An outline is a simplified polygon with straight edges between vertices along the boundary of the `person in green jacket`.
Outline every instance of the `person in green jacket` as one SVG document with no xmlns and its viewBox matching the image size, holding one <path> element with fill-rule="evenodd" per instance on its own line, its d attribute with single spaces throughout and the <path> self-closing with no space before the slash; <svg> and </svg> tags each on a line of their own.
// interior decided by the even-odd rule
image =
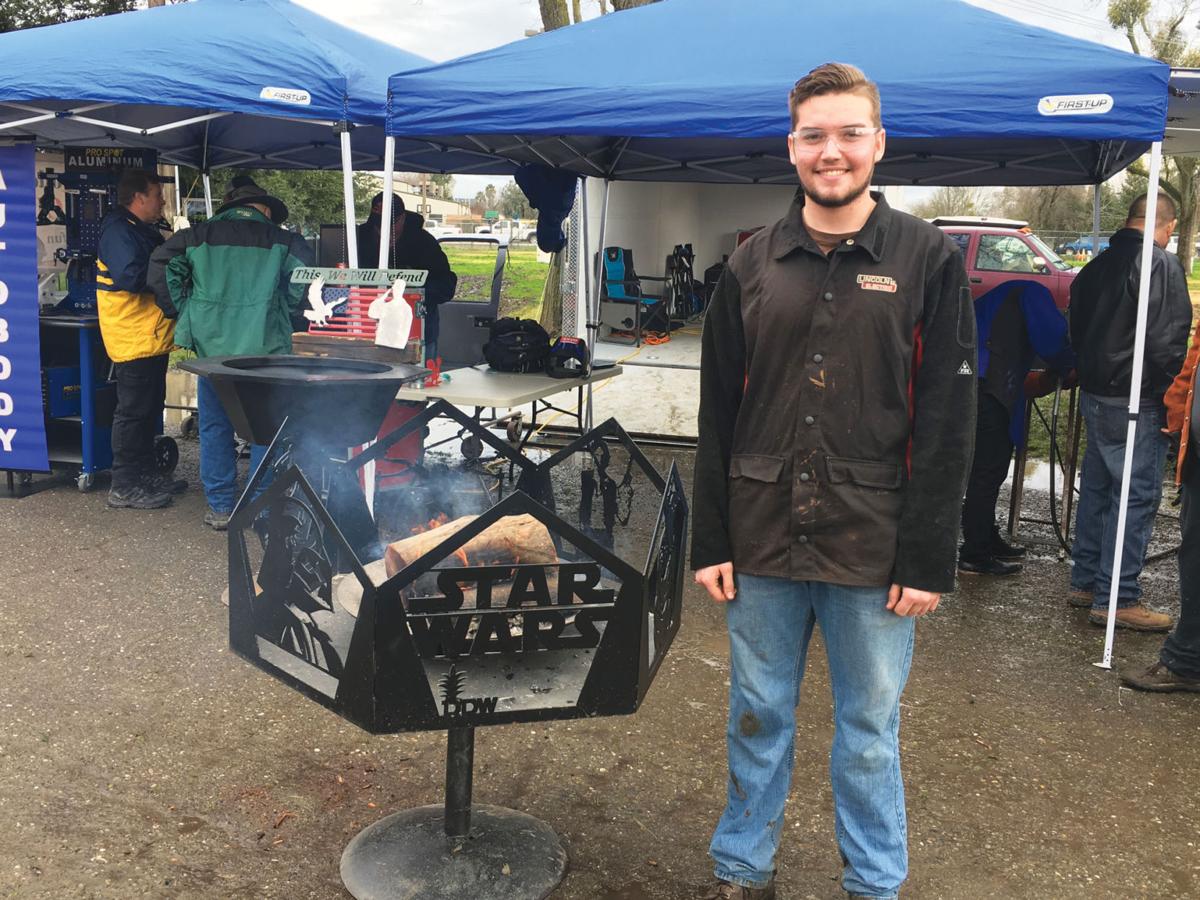
<svg viewBox="0 0 1200 900">
<path fill-rule="evenodd" d="M 212 219 L 174 235 L 151 255 L 148 280 L 165 315 L 175 321 L 175 345 L 195 352 L 198 357 L 283 354 L 291 352 L 292 316 L 304 298 L 304 285 L 290 283 L 292 270 L 313 264 L 311 252 L 301 236 L 279 227 L 289 214 L 286 205 L 260 188 L 250 178 L 240 177 Z M 201 480 L 209 507 L 203 521 L 215 530 L 224 530 L 238 498 L 234 428 L 207 379 L 199 379 L 198 394 Z M 251 473 L 262 459 L 266 447 L 251 447 Z"/>
</svg>

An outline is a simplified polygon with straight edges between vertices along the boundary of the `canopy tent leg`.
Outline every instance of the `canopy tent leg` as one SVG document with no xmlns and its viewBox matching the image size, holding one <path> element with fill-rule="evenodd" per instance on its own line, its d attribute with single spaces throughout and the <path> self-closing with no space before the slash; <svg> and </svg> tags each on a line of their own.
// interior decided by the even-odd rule
<svg viewBox="0 0 1200 900">
<path fill-rule="evenodd" d="M 174 179 L 175 199 L 174 201 L 175 215 L 178 218 L 182 213 L 181 183 L 179 165 L 174 165 Z"/>
<path fill-rule="evenodd" d="M 390 267 L 390 240 L 392 230 L 390 226 L 392 216 L 393 198 L 395 147 L 395 138 L 389 135 L 385 139 L 382 211 L 378 252 L 378 268 L 385 269 Z"/>
<path fill-rule="evenodd" d="M 589 297 L 588 320 L 589 348 L 594 358 L 598 337 L 599 323 L 600 285 L 602 276 L 603 254 L 606 236 L 606 229 L 611 179 L 605 178 L 597 246 L 595 256 L 595 261 L 591 268 L 594 274 L 594 287 L 592 283 L 593 278 L 589 277 L 588 293 Z M 585 431 L 592 429 L 594 417 L 592 387 L 589 383 L 587 390 L 585 424 Z"/>
<path fill-rule="evenodd" d="M 345 227 L 348 266 L 352 269 L 358 268 L 358 256 L 354 194 L 353 165 L 349 124 L 344 122 L 340 136 L 346 228 Z"/>
<path fill-rule="evenodd" d="M 206 170 L 202 175 L 206 214 L 206 218 L 211 219 L 213 215 L 213 206 L 210 176 Z"/>
<path fill-rule="evenodd" d="M 1129 406 L 1129 417 L 1122 475 L 1114 553 L 1111 576 L 1104 650 L 1102 661 L 1094 663 L 1098 668 L 1111 669 L 1120 576 L 1123 559 L 1123 545 L 1127 522 L 1127 511 L 1136 431 L 1138 423 L 1148 312 L 1148 304 L 1154 231 L 1156 224 L 1157 203 L 1163 144 L 1159 141 L 1152 145 L 1148 184 L 1147 207 L 1141 252 L 1139 289 Z"/>
<path fill-rule="evenodd" d="M 593 271 L 590 259 L 589 229 L 587 196 L 588 192 L 588 179 L 584 176 L 581 180 L 580 203 L 580 214 L 581 252 L 579 256 L 583 269 L 583 309 L 584 335 L 593 362 L 596 354 L 596 337 L 598 333 L 598 324 L 594 323 L 591 312 L 592 280 Z M 588 383 L 585 393 L 582 428 L 585 432 L 590 429 L 592 402 L 592 386 Z"/>
<path fill-rule="evenodd" d="M 1093 231 L 1092 251 L 1093 259 L 1099 252 L 1099 241 L 1101 217 L 1101 185 L 1097 183 L 1094 187 L 1093 206 Z"/>
</svg>

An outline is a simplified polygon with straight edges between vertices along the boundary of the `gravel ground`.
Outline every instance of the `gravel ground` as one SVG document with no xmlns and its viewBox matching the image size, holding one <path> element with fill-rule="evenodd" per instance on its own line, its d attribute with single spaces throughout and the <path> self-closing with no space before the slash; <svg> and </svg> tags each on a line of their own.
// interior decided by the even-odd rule
<svg viewBox="0 0 1200 900">
<path fill-rule="evenodd" d="M 5 568 L 0 675 L 0 896 L 28 898 L 340 898 L 339 855 L 356 831 L 392 811 L 442 800 L 445 739 L 440 733 L 372 737 L 236 658 L 226 647 L 225 540 L 202 526 L 203 500 L 194 488 L 166 511 L 107 511 L 102 490 L 83 496 L 67 483 L 17 501 L 0 501 L 0 535 Z M 1115 898 L 1200 896 L 1198 696 L 1146 696 L 1120 689 L 1116 675 L 1096 669 L 1104 633 L 1064 603 L 1068 568 L 1055 552 L 1038 550 L 1019 579 L 968 581 L 918 628 L 918 646 L 902 718 L 913 871 L 904 896 L 928 898 Z M 476 737 L 475 799 L 524 810 L 552 824 L 570 849 L 570 871 L 555 897 L 564 900 L 684 900 L 708 878 L 707 840 L 723 801 L 727 652 L 720 609 L 687 584 L 682 629 L 641 711 L 629 717 L 482 729 Z M 796 743 L 797 763 L 780 860 L 781 899 L 841 897 L 827 765 L 832 723 L 826 668 L 820 649 L 811 655 Z M 1178 610 L 1174 561 L 1155 563 L 1145 575 L 1148 603 L 1169 611 Z M 1162 638 L 1118 633 L 1117 664 L 1151 660 Z M 637 552 L 653 499 L 642 491 L 618 547 Z M 184 441 L 181 474 L 196 481 L 196 444 Z M 1159 547 L 1171 543 L 1173 522 L 1162 521 Z M 689 484 L 691 458 L 677 457 Z"/>
</svg>

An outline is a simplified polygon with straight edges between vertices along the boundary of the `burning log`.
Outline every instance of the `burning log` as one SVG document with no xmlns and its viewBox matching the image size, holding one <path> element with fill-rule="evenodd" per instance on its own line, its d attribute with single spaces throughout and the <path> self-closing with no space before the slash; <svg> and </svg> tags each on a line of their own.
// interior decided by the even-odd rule
<svg viewBox="0 0 1200 900">
<path fill-rule="evenodd" d="M 540 565 L 559 563 L 558 555 L 548 530 L 531 515 L 504 517 L 442 561 L 454 565 L 472 566 L 529 564 Z M 382 559 L 365 565 L 366 574 L 377 584 L 391 577 L 476 519 L 476 516 L 467 516 L 453 521 L 431 522 L 429 529 L 389 545 Z M 334 591 L 335 599 L 353 615 L 357 615 L 363 590 L 354 575 L 337 576 Z M 405 598 L 439 594 L 436 571 L 421 576 L 404 591 Z M 474 608 L 476 604 L 476 586 L 463 584 L 463 608 Z M 545 579 L 550 596 L 558 595 L 558 573 L 553 571 Z"/>
<path fill-rule="evenodd" d="M 453 553 L 461 565 L 550 564 L 558 561 L 557 551 L 546 527 L 531 515 L 524 515 L 504 517 Z M 387 576 L 391 577 L 473 522 L 477 516 L 465 516 L 387 545 L 384 559 Z"/>
</svg>

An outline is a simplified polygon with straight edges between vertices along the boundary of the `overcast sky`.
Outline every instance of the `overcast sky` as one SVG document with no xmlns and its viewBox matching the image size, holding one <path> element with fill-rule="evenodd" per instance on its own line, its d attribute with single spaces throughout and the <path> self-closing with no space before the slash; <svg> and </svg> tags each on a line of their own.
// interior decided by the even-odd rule
<svg viewBox="0 0 1200 900">
<path fill-rule="evenodd" d="M 524 38 L 527 29 L 540 29 L 541 24 L 537 0 L 297 0 L 297 2 L 341 23 L 439 62 Z M 1124 37 L 1109 26 L 1105 16 L 1106 0 L 967 0 L 978 6 L 1024 21 L 1116 47 L 1129 49 Z M 499 186 L 509 179 L 493 176 L 455 176 L 455 193 L 459 196 L 472 196 L 490 182 Z M 598 0 L 582 0 L 584 18 L 598 16 Z"/>
</svg>

